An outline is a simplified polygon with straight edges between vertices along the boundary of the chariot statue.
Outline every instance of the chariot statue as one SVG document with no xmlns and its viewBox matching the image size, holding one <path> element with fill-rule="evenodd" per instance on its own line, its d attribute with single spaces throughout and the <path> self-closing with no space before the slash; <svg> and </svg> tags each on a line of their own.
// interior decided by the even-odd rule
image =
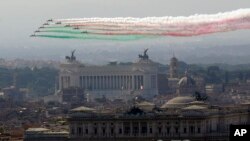
<svg viewBox="0 0 250 141">
<path fill-rule="evenodd" d="M 149 57 L 147 53 L 148 49 L 148 48 L 144 50 L 143 54 L 139 54 L 139 58 L 145 60 L 149 59 Z"/>
<path fill-rule="evenodd" d="M 76 59 L 75 55 L 74 54 L 76 50 L 72 50 L 74 51 L 71 51 L 71 56 L 65 56 L 65 59 L 70 62 L 77 60 Z"/>
</svg>

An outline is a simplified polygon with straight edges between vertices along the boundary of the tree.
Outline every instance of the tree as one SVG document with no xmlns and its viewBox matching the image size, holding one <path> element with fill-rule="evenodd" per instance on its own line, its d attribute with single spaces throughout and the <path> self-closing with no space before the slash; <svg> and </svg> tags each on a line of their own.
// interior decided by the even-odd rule
<svg viewBox="0 0 250 141">
<path fill-rule="evenodd" d="M 208 97 L 205 95 L 202 96 L 201 93 L 196 91 L 194 95 L 195 99 L 198 101 L 206 101 Z"/>
</svg>

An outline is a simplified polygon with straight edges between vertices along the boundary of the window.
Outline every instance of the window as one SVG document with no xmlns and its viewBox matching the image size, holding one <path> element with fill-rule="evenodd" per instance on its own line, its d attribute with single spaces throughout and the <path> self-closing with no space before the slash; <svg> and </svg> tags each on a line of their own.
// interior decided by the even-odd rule
<svg viewBox="0 0 250 141">
<path fill-rule="evenodd" d="M 111 128 L 111 135 L 115 134 L 114 133 L 114 128 Z"/>
<path fill-rule="evenodd" d="M 200 133 L 201 131 L 200 132 L 200 127 L 198 127 L 197 132 Z"/>
<path fill-rule="evenodd" d="M 177 133 L 180 131 L 177 130 L 179 130 L 177 126 L 175 129 L 176 134 Z"/>
<path fill-rule="evenodd" d="M 74 132 L 74 128 L 71 128 L 71 134 L 74 135 L 75 133 Z"/>
<path fill-rule="evenodd" d="M 152 128 L 150 128 L 150 132 L 152 135 Z"/>
<path fill-rule="evenodd" d="M 119 134 L 122 134 L 122 129 L 120 127 L 119 132 Z"/>
<path fill-rule="evenodd" d="M 170 134 L 170 127 L 167 127 L 167 134 Z"/>
<path fill-rule="evenodd" d="M 97 134 L 97 128 L 94 128 L 94 134 Z"/>
<path fill-rule="evenodd" d="M 183 130 L 184 133 L 187 133 L 187 131 L 185 127 Z"/>
<path fill-rule="evenodd" d="M 104 127 L 103 130 L 103 136 L 106 132 L 105 128 Z"/>
<path fill-rule="evenodd" d="M 162 130 L 162 128 L 160 126 L 158 129 L 159 134 L 161 134 Z"/>
<path fill-rule="evenodd" d="M 190 133 L 194 133 L 194 127 L 192 126 L 190 126 Z"/>
<path fill-rule="evenodd" d="M 125 132 L 124 130 L 125 134 L 129 134 L 130 132 L 130 127 L 125 127 Z"/>
<path fill-rule="evenodd" d="M 85 129 L 85 134 L 88 134 L 88 129 Z"/>
<path fill-rule="evenodd" d="M 77 133 L 78 132 L 77 134 L 80 135 L 82 134 L 82 128 L 80 127 L 78 127 L 77 131 L 78 129 Z"/>
<path fill-rule="evenodd" d="M 124 129 L 123 133 L 124 131 L 124 135 L 125 133 L 126 135 L 130 134 L 130 123 L 129 122 L 125 122 L 123 123 Z"/>
<path fill-rule="evenodd" d="M 145 126 L 141 128 L 141 133 L 146 134 L 147 132 L 147 127 Z"/>
</svg>

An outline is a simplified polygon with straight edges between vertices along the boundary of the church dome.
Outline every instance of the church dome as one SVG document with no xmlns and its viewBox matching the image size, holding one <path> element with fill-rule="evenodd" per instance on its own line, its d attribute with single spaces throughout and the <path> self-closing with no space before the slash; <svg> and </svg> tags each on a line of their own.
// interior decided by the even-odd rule
<svg viewBox="0 0 250 141">
<path fill-rule="evenodd" d="M 172 99 L 167 102 L 162 106 L 160 107 L 163 108 L 179 108 L 185 106 L 190 103 L 195 101 L 195 98 L 190 96 L 179 96 L 177 97 L 176 97 Z"/>
<path fill-rule="evenodd" d="M 70 111 L 75 112 L 94 112 L 95 110 L 95 109 L 87 107 L 81 106 L 76 108 L 75 108 Z"/>
<path fill-rule="evenodd" d="M 193 79 L 189 76 L 186 76 L 182 77 L 178 83 L 179 86 L 195 86 L 195 80 Z"/>
<path fill-rule="evenodd" d="M 207 109 L 207 107 L 198 105 L 190 105 L 192 106 L 184 107 L 183 110 L 203 110 Z"/>
<path fill-rule="evenodd" d="M 175 57 L 172 57 L 171 60 L 171 62 L 177 62 L 179 60 Z"/>
</svg>

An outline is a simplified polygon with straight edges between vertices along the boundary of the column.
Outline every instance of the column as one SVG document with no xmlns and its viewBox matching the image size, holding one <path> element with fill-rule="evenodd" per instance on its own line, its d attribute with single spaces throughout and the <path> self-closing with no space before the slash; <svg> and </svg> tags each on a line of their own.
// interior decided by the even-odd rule
<svg viewBox="0 0 250 141">
<path fill-rule="evenodd" d="M 97 90 L 101 89 L 100 88 L 100 76 L 97 76 Z"/>
<path fill-rule="evenodd" d="M 109 76 L 106 76 L 106 82 L 107 86 L 106 84 L 106 89 L 109 89 L 110 85 L 109 87 Z"/>
<path fill-rule="evenodd" d="M 123 75 L 120 75 L 120 80 L 121 84 L 120 82 L 120 88 L 123 89 L 124 88 L 123 84 L 124 86 L 123 81 Z"/>
<path fill-rule="evenodd" d="M 179 131 L 180 137 L 184 129 L 183 128 L 183 122 L 184 121 L 180 120 L 179 125 Z"/>
<path fill-rule="evenodd" d="M 61 75 L 61 83 L 60 86 L 62 90 L 64 88 L 63 81 L 63 77 Z"/>
<path fill-rule="evenodd" d="M 96 90 L 96 85 L 97 87 L 96 82 L 96 76 L 93 76 L 93 89 Z"/>
<path fill-rule="evenodd" d="M 77 124 L 74 124 L 74 135 L 77 136 L 78 136 Z"/>
<path fill-rule="evenodd" d="M 105 88 L 104 87 L 104 76 L 101 76 L 101 89 Z"/>
<path fill-rule="evenodd" d="M 147 123 L 147 138 L 150 134 L 150 131 L 149 122 L 145 122 Z"/>
<path fill-rule="evenodd" d="M 130 122 L 130 136 L 132 136 L 133 130 L 132 126 L 132 122 Z"/>
<path fill-rule="evenodd" d="M 84 77 L 84 89 L 88 88 L 87 87 L 87 81 L 86 76 L 82 76 Z"/>
<path fill-rule="evenodd" d="M 97 76 L 97 90 L 100 90 L 100 76 Z"/>
<path fill-rule="evenodd" d="M 104 89 L 107 89 L 107 77 L 108 76 L 104 75 Z"/>
<path fill-rule="evenodd" d="M 109 89 L 112 89 L 112 84 L 111 75 L 109 75 Z"/>
<path fill-rule="evenodd" d="M 139 132 L 138 136 L 140 137 L 141 135 L 141 122 L 140 121 L 138 122 L 139 126 L 138 124 L 139 128 Z"/>
<path fill-rule="evenodd" d="M 137 90 L 137 82 L 136 75 L 134 75 L 134 89 Z"/>
<path fill-rule="evenodd" d="M 112 91 L 113 87 L 113 75 L 110 75 L 110 88 Z"/>
<path fill-rule="evenodd" d="M 130 80 L 129 78 L 130 82 L 130 90 L 133 90 L 133 77 L 134 76 L 130 75 Z"/>
<path fill-rule="evenodd" d="M 197 132 L 198 130 L 197 121 L 195 121 L 194 128 L 194 134 L 199 133 Z"/>
<path fill-rule="evenodd" d="M 118 88 L 120 91 L 121 87 L 121 79 L 120 75 L 116 76 L 118 77 Z"/>
</svg>

